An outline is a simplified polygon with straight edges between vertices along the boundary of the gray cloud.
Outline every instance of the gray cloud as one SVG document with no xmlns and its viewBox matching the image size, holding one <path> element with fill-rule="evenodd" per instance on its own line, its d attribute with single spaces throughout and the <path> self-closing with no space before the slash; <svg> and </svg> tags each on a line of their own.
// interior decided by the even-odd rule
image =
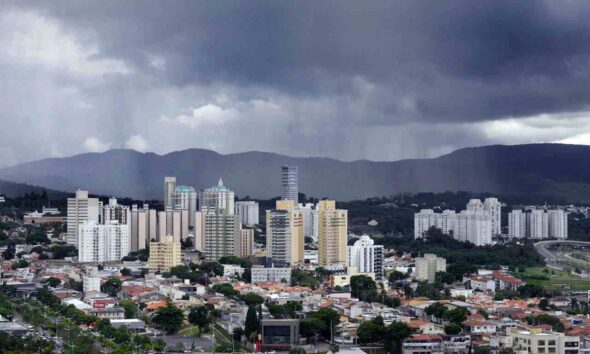
<svg viewBox="0 0 590 354">
<path fill-rule="evenodd" d="M 0 70 L 8 75 L 1 76 L 0 122 L 12 132 L 0 141 L 0 165 L 111 147 L 133 147 L 160 152 L 192 147 L 212 148 L 224 153 L 248 150 L 264 150 L 301 156 L 324 155 L 348 160 L 362 158 L 380 160 L 432 156 L 469 145 L 547 141 L 583 141 L 590 136 L 589 104 L 590 90 L 590 25 L 590 5 L 585 2 L 443 1 L 326 1 L 276 2 L 114 1 L 100 2 L 80 1 L 26 2 L 16 1 L 0 8 Z M 575 130 L 560 123 L 574 118 L 580 118 Z"/>
</svg>

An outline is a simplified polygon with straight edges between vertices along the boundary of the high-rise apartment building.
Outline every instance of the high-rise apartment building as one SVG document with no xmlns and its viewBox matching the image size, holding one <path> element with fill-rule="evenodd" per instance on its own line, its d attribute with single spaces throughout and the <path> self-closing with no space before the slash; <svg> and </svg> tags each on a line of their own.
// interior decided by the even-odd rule
<svg viewBox="0 0 590 354">
<path fill-rule="evenodd" d="M 218 210 L 214 212 L 202 212 L 201 233 L 203 240 L 203 245 L 205 257 L 208 261 L 216 261 L 220 258 L 226 256 L 239 256 L 240 250 L 241 225 L 237 216 L 233 214 L 228 214 Z"/>
<path fill-rule="evenodd" d="M 373 273 L 378 280 L 382 279 L 384 274 L 384 249 L 382 245 L 375 245 L 373 240 L 367 235 L 363 235 L 351 246 L 347 246 L 347 267 L 354 267 L 361 273 Z"/>
<path fill-rule="evenodd" d="M 275 267 L 290 267 L 304 262 L 303 216 L 300 210 L 296 209 L 293 200 L 278 200 L 276 203 L 276 208 L 272 210 L 267 210 L 266 217 L 267 256 Z"/>
<path fill-rule="evenodd" d="M 96 262 L 119 261 L 130 252 L 130 246 L 131 242 L 129 225 L 124 224 L 122 225 L 115 221 L 110 221 L 105 224 L 99 224 L 95 221 L 88 221 L 79 225 L 78 254 L 78 262 Z"/>
<path fill-rule="evenodd" d="M 89 221 L 99 222 L 99 218 L 100 204 L 98 198 L 89 198 L 87 191 L 78 190 L 76 193 L 74 198 L 68 198 L 67 205 L 67 227 L 66 242 L 71 245 L 78 246 L 79 226 L 83 223 Z"/>
<path fill-rule="evenodd" d="M 304 233 L 304 237 L 311 237 L 316 243 L 318 240 L 318 210 L 316 205 L 312 203 L 304 203 L 306 204 L 299 203 L 297 208 L 301 211 L 303 215 Z"/>
<path fill-rule="evenodd" d="M 319 263 L 322 266 L 345 266 L 346 262 L 346 252 L 348 225 L 347 210 L 337 209 L 335 201 L 331 200 L 323 200 L 319 202 L 318 211 L 318 239 L 319 251 L 318 249 Z"/>
<path fill-rule="evenodd" d="M 131 241 L 131 251 L 136 251 L 142 249 L 146 249 L 148 246 L 150 241 L 154 241 L 158 239 L 157 228 L 157 211 L 154 209 L 149 209 L 149 204 L 144 204 L 141 209 L 136 205 L 132 205 L 130 215 Z"/>
<path fill-rule="evenodd" d="M 176 177 L 165 177 L 164 182 L 164 210 L 169 210 L 174 208 L 173 200 L 173 196 L 176 188 Z"/>
<path fill-rule="evenodd" d="M 289 200 L 293 201 L 295 205 L 298 203 L 298 167 L 294 166 L 285 165 L 281 167 L 282 172 L 281 175 L 281 200 Z"/>
<path fill-rule="evenodd" d="M 464 210 L 457 214 L 457 226 L 455 232 L 454 238 L 460 241 L 473 243 L 477 246 L 489 245 L 492 244 L 492 222 L 490 214 L 480 211 L 476 211 Z"/>
<path fill-rule="evenodd" d="M 199 197 L 199 210 L 201 211 L 218 209 L 227 214 L 234 214 L 234 201 L 235 197 L 234 192 L 224 185 L 222 179 L 220 178 L 217 185 L 210 188 L 204 190 L 200 192 Z"/>
<path fill-rule="evenodd" d="M 241 223 L 248 226 L 259 225 L 259 206 L 257 202 L 253 201 L 240 201 L 235 203 L 235 214 L 238 215 Z"/>
<path fill-rule="evenodd" d="M 486 198 L 483 204 L 483 211 L 490 215 L 491 218 L 492 236 L 501 235 L 501 204 L 497 198 Z"/>
<path fill-rule="evenodd" d="M 189 227 L 194 228 L 195 226 L 195 213 L 197 210 L 197 193 L 193 187 L 181 185 L 176 187 L 173 194 L 172 198 L 173 210 L 187 210 L 189 217 Z"/>
<path fill-rule="evenodd" d="M 179 242 L 187 238 L 189 234 L 189 214 L 188 210 L 167 210 L 158 212 L 158 236 L 160 239 L 164 236 L 171 235 Z"/>
<path fill-rule="evenodd" d="M 548 236 L 551 238 L 566 239 L 568 235 L 568 217 L 566 211 L 559 209 L 554 210 L 550 210 L 547 212 L 548 216 Z"/>
<path fill-rule="evenodd" d="M 113 197 L 111 197 L 108 204 L 102 207 L 100 211 L 101 216 L 100 218 L 100 222 L 105 224 L 111 221 L 116 221 L 120 224 L 128 224 L 130 220 L 130 211 L 128 206 L 118 204 L 117 199 Z"/>
<path fill-rule="evenodd" d="M 167 272 L 173 267 L 182 264 L 181 253 L 181 246 L 179 241 L 176 241 L 172 235 L 161 236 L 161 240 L 156 242 L 150 242 L 148 265 L 151 271 Z"/>
<path fill-rule="evenodd" d="M 508 213 L 508 234 L 510 238 L 522 239 L 527 237 L 526 230 L 526 224 L 527 224 L 526 220 L 527 214 L 520 210 L 515 209 Z"/>
<path fill-rule="evenodd" d="M 548 238 L 549 225 L 548 224 L 548 215 L 544 210 L 540 209 L 530 210 L 530 213 L 527 213 L 527 234 L 529 238 L 536 239 L 543 239 Z"/>
<path fill-rule="evenodd" d="M 239 252 L 238 257 L 249 257 L 253 255 L 254 235 L 254 229 L 241 229 L 240 231 L 239 248 Z"/>
<path fill-rule="evenodd" d="M 414 278 L 419 281 L 425 281 L 429 283 L 434 283 L 436 274 L 438 272 L 446 272 L 446 259 L 437 256 L 433 254 L 424 254 L 424 256 L 415 258 L 415 265 Z"/>
</svg>

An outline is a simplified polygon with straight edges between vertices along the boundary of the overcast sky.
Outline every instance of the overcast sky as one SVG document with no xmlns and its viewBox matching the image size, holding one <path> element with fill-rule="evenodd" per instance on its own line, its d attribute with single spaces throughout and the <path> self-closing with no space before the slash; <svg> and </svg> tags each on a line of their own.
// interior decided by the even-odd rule
<svg viewBox="0 0 590 354">
<path fill-rule="evenodd" d="M 212 149 L 222 153 L 262 150 L 297 156 L 326 156 L 346 160 L 362 159 L 381 160 L 437 156 L 465 146 L 543 142 L 590 143 L 590 2 L 584 1 L 242 1 L 24 1 L 0 2 L 0 167 L 41 158 L 120 148 L 161 153 L 194 147 Z"/>
</svg>

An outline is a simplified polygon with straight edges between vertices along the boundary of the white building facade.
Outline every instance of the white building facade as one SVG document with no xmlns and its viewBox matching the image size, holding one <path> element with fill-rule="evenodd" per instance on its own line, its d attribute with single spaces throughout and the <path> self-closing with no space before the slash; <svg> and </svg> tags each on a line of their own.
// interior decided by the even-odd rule
<svg viewBox="0 0 590 354">
<path fill-rule="evenodd" d="M 240 202 L 235 202 L 234 213 L 239 216 L 239 219 L 242 224 L 249 226 L 258 225 L 259 223 L 259 206 L 257 202 L 253 201 L 238 201 Z"/>
<path fill-rule="evenodd" d="M 375 245 L 373 240 L 367 235 L 363 235 L 351 246 L 347 246 L 347 267 L 355 267 L 361 273 L 374 273 L 377 279 L 382 279 L 384 272 L 383 266 L 384 258 L 384 249 L 382 245 Z"/>
<path fill-rule="evenodd" d="M 119 261 L 130 252 L 130 248 L 131 241 L 129 225 L 122 225 L 115 221 L 110 222 L 107 224 L 99 224 L 93 221 L 83 223 L 79 227 L 78 252 L 78 262 L 96 262 Z"/>
</svg>

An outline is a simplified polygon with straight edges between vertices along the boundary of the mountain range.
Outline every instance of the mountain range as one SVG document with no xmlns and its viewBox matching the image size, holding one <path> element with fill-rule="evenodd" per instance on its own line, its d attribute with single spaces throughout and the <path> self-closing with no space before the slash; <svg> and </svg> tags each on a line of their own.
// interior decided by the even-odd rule
<svg viewBox="0 0 590 354">
<path fill-rule="evenodd" d="M 1 180 L 70 192 L 84 188 L 94 194 L 123 196 L 139 199 L 163 199 L 163 181 L 165 176 L 176 176 L 178 184 L 190 185 L 200 189 L 215 185 L 219 178 L 240 197 L 271 198 L 280 195 L 281 166 L 287 164 L 299 166 L 299 190 L 309 196 L 334 198 L 342 201 L 392 195 L 402 192 L 433 192 L 456 191 L 488 192 L 503 195 L 537 195 L 554 197 L 573 202 L 590 202 L 590 146 L 557 144 L 529 144 L 512 146 L 496 145 L 461 149 L 436 158 L 380 162 L 363 160 L 348 162 L 327 158 L 298 158 L 263 152 L 249 152 L 223 155 L 210 150 L 190 149 L 161 155 L 120 149 L 97 153 L 88 153 L 62 158 L 49 158 L 0 169 Z M 9 190 L 9 185 L 0 183 L 0 194 Z"/>
</svg>

